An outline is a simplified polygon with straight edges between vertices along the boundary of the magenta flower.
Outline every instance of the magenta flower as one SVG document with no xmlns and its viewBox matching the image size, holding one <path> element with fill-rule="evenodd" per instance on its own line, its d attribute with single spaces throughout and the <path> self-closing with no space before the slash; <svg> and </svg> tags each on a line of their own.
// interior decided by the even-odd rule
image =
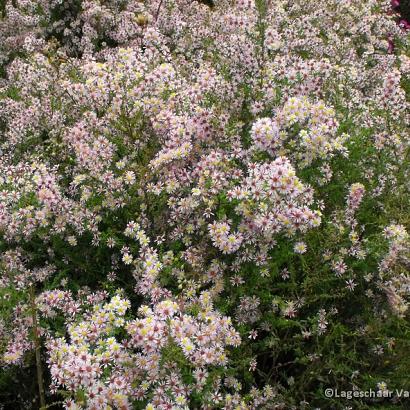
<svg viewBox="0 0 410 410">
<path fill-rule="evenodd" d="M 405 30 L 409 30 L 410 28 L 410 22 L 405 19 L 401 19 L 399 22 L 399 26 Z"/>
<path fill-rule="evenodd" d="M 391 6 L 395 9 L 399 7 L 400 5 L 400 0 L 391 0 Z"/>
</svg>

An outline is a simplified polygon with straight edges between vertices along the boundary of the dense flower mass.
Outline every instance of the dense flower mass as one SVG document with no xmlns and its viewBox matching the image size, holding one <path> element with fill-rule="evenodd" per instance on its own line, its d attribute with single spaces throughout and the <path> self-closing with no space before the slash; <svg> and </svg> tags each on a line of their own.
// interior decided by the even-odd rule
<svg viewBox="0 0 410 410">
<path fill-rule="evenodd" d="M 405 0 L 272 0 L 105 0 L 3 0 L 0 9 L 0 409 L 85 409 L 207 410 L 404 408 L 406 399 L 397 395 L 326 397 L 325 388 L 343 391 L 410 391 L 408 376 L 410 280 L 409 192 L 410 116 L 410 49 L 408 13 Z"/>
</svg>

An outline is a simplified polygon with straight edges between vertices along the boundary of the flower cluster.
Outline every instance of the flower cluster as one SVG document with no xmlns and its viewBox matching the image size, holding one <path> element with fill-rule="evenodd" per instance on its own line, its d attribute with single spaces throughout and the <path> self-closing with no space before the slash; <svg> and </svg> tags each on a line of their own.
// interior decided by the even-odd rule
<svg viewBox="0 0 410 410">
<path fill-rule="evenodd" d="M 84 405 L 89 409 L 102 409 L 110 405 L 119 408 L 129 408 L 129 396 L 132 378 L 125 371 L 131 358 L 120 343 L 112 336 L 117 329 L 123 326 L 125 322 L 123 317 L 130 305 L 129 301 L 115 296 L 110 302 L 100 307 L 96 307 L 85 320 L 74 324 L 68 328 L 69 342 L 62 338 L 58 339 L 50 339 L 47 344 L 51 375 L 55 388 L 60 385 L 65 387 L 70 391 L 75 392 L 79 391 L 86 392 L 79 406 Z M 108 366 L 112 367 L 113 371 L 109 378 L 104 377 L 104 369 Z M 66 404 L 68 409 L 73 406 L 72 401 L 68 400 Z"/>
<path fill-rule="evenodd" d="M 379 266 L 379 275 L 382 282 L 381 286 L 386 292 L 389 304 L 394 313 L 400 316 L 404 316 L 409 307 L 410 287 L 410 277 L 408 274 L 408 257 L 410 249 L 409 244 L 409 235 L 403 225 L 388 225 L 384 230 L 384 234 L 389 243 L 389 248 L 387 253 L 384 257 Z"/>
<path fill-rule="evenodd" d="M 211 366 L 225 365 L 227 361 L 226 346 L 237 346 L 240 340 L 229 319 L 214 312 L 209 304 L 209 296 L 204 294 L 201 299 L 203 313 L 197 317 L 184 313 L 175 301 L 163 300 L 152 307 L 144 306 L 139 307 L 140 318 L 128 321 L 123 318 L 130 306 L 130 302 L 118 296 L 113 297 L 110 302 L 98 307 L 81 321 L 68 326 L 68 342 L 63 338 L 51 339 L 47 342 L 50 358 L 50 366 L 54 387 L 63 386 L 75 394 L 76 399 L 67 399 L 66 407 L 83 406 L 88 409 L 101 409 L 111 405 L 117 408 L 129 408 L 132 385 L 138 382 L 139 388 L 132 394 L 141 400 L 151 390 L 153 395 L 150 406 L 183 406 L 188 402 L 187 387 L 183 385 L 177 371 L 160 364 L 160 358 L 164 350 L 178 347 L 186 358 L 199 369 L 195 374 L 200 388 L 207 376 L 206 367 Z M 130 338 L 118 341 L 115 336 L 120 328 L 126 331 Z M 163 383 L 169 384 L 167 391 L 163 391 Z M 81 392 L 81 398 L 77 395 Z"/>
<path fill-rule="evenodd" d="M 230 198 L 240 201 L 236 208 L 237 212 L 243 216 L 242 228 L 248 233 L 257 233 L 265 238 L 268 242 L 273 240 L 272 235 L 282 232 L 292 234 L 298 231 L 304 232 L 308 229 L 319 226 L 321 221 L 320 212 L 311 210 L 309 206 L 313 201 L 310 188 L 305 186 L 296 175 L 295 171 L 289 160 L 283 157 L 279 157 L 273 162 L 260 164 L 256 163 L 249 165 L 249 175 L 244 179 L 243 184 L 229 191 Z"/>
<path fill-rule="evenodd" d="M 273 154 L 282 146 L 281 141 L 280 130 L 277 124 L 269 118 L 263 118 L 258 120 L 253 124 L 251 132 L 251 136 L 254 144 L 256 148 L 267 152 Z"/>
<path fill-rule="evenodd" d="M 226 222 L 215 222 L 209 226 L 209 230 L 212 241 L 216 247 L 226 254 L 233 253 L 238 250 L 241 245 L 243 238 L 241 234 L 237 233 L 230 233 L 230 225 Z"/>
</svg>

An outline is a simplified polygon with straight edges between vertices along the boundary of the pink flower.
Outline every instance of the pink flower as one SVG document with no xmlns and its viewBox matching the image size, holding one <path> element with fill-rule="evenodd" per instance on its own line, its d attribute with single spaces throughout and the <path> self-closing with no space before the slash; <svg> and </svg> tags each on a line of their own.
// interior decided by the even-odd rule
<svg viewBox="0 0 410 410">
<path fill-rule="evenodd" d="M 258 334 L 257 330 L 254 329 L 250 331 L 249 334 L 248 338 L 252 340 L 253 338 L 253 340 L 257 338 Z"/>
</svg>

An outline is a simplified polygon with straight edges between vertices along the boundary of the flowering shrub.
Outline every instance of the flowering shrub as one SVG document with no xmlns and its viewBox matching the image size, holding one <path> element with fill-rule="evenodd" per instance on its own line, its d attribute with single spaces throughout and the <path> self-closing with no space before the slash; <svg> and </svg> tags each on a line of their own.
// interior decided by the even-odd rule
<svg viewBox="0 0 410 410">
<path fill-rule="evenodd" d="M 405 397 L 327 398 L 324 390 L 409 390 L 408 371 L 410 280 L 409 194 L 410 46 L 406 27 L 398 23 L 394 10 L 402 12 L 406 2 L 374 1 L 244 0 L 190 1 L 4 0 L 0 6 L 0 409 L 221 409 L 403 408 Z"/>
</svg>

